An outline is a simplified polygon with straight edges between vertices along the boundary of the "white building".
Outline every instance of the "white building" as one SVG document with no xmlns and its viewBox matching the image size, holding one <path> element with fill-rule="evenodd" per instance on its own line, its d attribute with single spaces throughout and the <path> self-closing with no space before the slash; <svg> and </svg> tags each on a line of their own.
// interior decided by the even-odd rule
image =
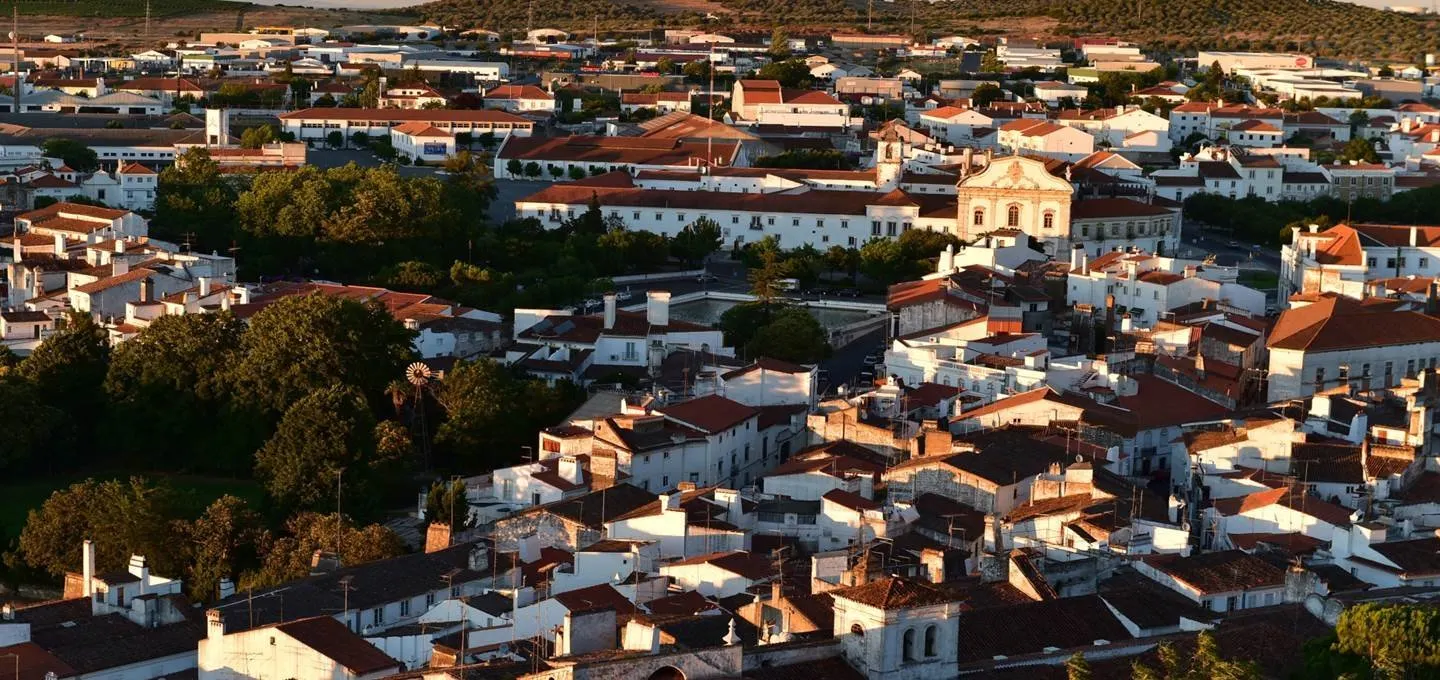
<svg viewBox="0 0 1440 680">
<path fill-rule="evenodd" d="M 476 137 L 488 133 L 500 139 L 509 135 L 529 136 L 535 124 L 531 120 L 502 111 L 488 110 L 424 110 L 312 108 L 279 114 L 279 118 L 285 132 L 295 135 L 297 140 L 325 143 L 331 133 L 339 132 L 347 145 L 353 133 L 363 133 L 372 137 L 390 134 L 390 129 L 410 123 L 422 123 L 455 134 L 468 133 Z"/>
<path fill-rule="evenodd" d="M 1067 305 L 1086 304 L 1095 309 L 1104 309 L 1112 296 L 1118 312 L 1129 317 L 1136 328 L 1151 328 L 1170 311 L 1206 300 L 1245 310 L 1250 316 L 1263 316 L 1265 309 L 1265 293 L 1235 283 L 1234 268 L 1217 268 L 1214 272 L 1202 262 L 1155 256 L 1145 253 L 1112 252 L 1091 262 L 1081 270 L 1071 270 L 1067 282 Z"/>
<path fill-rule="evenodd" d="M 851 123 L 849 106 L 826 92 L 815 90 L 798 90 L 782 88 L 776 80 L 736 80 L 732 91 L 731 114 L 736 120 L 751 123 L 789 127 L 849 128 Z"/>
<path fill-rule="evenodd" d="M 413 121 L 390 129 L 390 141 L 397 154 L 413 162 L 422 162 L 439 163 L 455 153 L 455 133 L 443 130 L 421 121 Z"/>
<path fill-rule="evenodd" d="M 1062 160 L 1076 161 L 1095 152 L 1095 137 L 1082 130 L 1037 119 L 1020 119 L 1003 125 L 997 130 L 996 145 L 1015 154 L 1034 154 Z"/>
<path fill-rule="evenodd" d="M 858 586 L 829 591 L 834 599 L 833 637 L 840 641 L 841 654 L 849 664 L 866 677 L 875 680 L 920 680 L 926 678 L 954 677 L 958 675 L 959 620 L 962 615 L 962 606 L 953 596 L 925 583 L 899 577 L 888 577 Z"/>
<path fill-rule="evenodd" d="M 1440 275 L 1440 227 L 1369 224 L 1340 224 L 1321 231 L 1313 224 L 1306 230 L 1297 230 L 1292 236 L 1292 242 L 1281 246 L 1281 297 L 1286 298 L 1295 293 L 1307 294 L 1332 292 L 1359 299 L 1371 294 L 1367 282 L 1400 279 L 1425 281 Z"/>
<path fill-rule="evenodd" d="M 198 675 L 206 680 L 238 680 L 242 678 L 258 680 L 375 680 L 403 671 L 406 667 L 331 617 L 322 615 L 257 628 L 225 636 L 223 648 L 213 639 L 205 642 L 218 647 L 208 655 L 209 664 Z"/>
<path fill-rule="evenodd" d="M 1420 369 L 1435 368 L 1440 359 L 1440 320 L 1419 312 L 1396 310 L 1397 304 L 1359 301 L 1332 293 L 1321 293 L 1302 306 L 1293 306 L 1281 314 L 1268 339 L 1269 361 L 1268 400 L 1272 402 L 1303 397 L 1357 379 L 1365 380 L 1373 388 L 1396 386 L 1404 378 L 1414 378 Z"/>
<path fill-rule="evenodd" d="M 1155 555 L 1134 563 L 1137 571 L 1208 609 L 1222 613 L 1281 604 L 1285 602 L 1285 570 L 1266 561 L 1238 550 L 1183 556 L 1176 554 Z"/>
</svg>

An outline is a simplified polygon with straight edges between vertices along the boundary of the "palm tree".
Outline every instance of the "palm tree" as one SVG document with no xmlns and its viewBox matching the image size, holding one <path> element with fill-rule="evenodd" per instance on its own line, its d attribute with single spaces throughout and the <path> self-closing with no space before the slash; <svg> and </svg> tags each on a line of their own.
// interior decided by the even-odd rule
<svg viewBox="0 0 1440 680">
<path fill-rule="evenodd" d="M 404 380 L 396 379 L 389 382 L 385 389 L 385 393 L 391 400 L 396 412 L 397 418 L 402 414 L 403 407 L 408 400 L 412 386 Z"/>
</svg>

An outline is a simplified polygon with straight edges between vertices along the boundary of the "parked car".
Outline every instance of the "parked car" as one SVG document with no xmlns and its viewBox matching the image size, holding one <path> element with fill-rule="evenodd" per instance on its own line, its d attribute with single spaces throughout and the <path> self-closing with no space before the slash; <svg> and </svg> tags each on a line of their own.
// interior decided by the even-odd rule
<svg viewBox="0 0 1440 680">
<path fill-rule="evenodd" d="M 697 275 L 696 280 L 698 283 L 702 283 L 718 281 L 719 277 L 708 272 Z"/>
<path fill-rule="evenodd" d="M 626 301 L 632 298 L 633 294 L 628 290 L 623 291 L 616 292 L 616 297 L 617 301 Z"/>
<path fill-rule="evenodd" d="M 833 292 L 833 295 L 840 297 L 856 298 L 860 296 L 860 292 L 854 288 L 843 288 Z"/>
</svg>

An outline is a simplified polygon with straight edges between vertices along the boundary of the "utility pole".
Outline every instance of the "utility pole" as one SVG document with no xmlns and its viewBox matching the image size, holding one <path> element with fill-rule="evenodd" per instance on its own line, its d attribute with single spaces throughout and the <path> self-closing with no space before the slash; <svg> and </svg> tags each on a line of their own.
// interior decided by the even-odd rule
<svg viewBox="0 0 1440 680">
<path fill-rule="evenodd" d="M 147 47 L 149 47 L 151 35 L 151 5 L 150 0 L 146 0 L 145 12 L 144 36 Z"/>
<path fill-rule="evenodd" d="M 873 4 L 874 0 L 868 0 L 867 7 L 867 32 L 873 29 Z"/>
</svg>

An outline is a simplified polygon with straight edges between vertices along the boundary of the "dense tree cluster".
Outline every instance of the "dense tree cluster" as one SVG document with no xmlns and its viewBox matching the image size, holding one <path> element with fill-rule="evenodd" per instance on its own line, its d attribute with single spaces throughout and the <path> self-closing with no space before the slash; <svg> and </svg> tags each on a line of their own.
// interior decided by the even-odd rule
<svg viewBox="0 0 1440 680">
<path fill-rule="evenodd" d="M 1307 202 L 1295 201 L 1270 202 L 1260 197 L 1230 198 L 1214 194 L 1203 193 L 1189 197 L 1184 204 L 1185 215 L 1190 219 L 1228 231 L 1236 237 L 1249 242 L 1273 246 L 1289 242 L 1291 230 L 1314 224 L 1324 227 L 1350 219 L 1357 222 L 1412 224 L 1424 223 L 1440 211 L 1440 186 L 1399 193 L 1384 201 L 1362 198 L 1347 202 L 1331 197 L 1322 197 Z"/>
<path fill-rule="evenodd" d="M 112 349 L 107 334 L 86 315 L 73 314 L 29 357 L 0 356 L 0 403 L 12 405 L 0 417 L 7 434 L 0 446 L 0 472 L 9 482 L 69 476 L 71 471 L 157 470 L 190 478 L 254 480 L 261 491 L 253 498 L 205 496 L 182 483 L 90 478 L 56 492 L 29 516 L 5 563 L 12 572 L 58 575 L 77 566 L 81 540 L 96 538 L 102 568 L 120 568 L 131 553 L 147 555 L 158 573 L 184 575 L 193 595 L 208 597 L 222 575 L 262 586 L 304 574 L 315 547 L 332 545 L 335 531 L 346 530 L 351 562 L 395 553 L 401 547 L 389 529 L 361 524 L 380 518 L 384 509 L 409 498 L 416 484 L 444 469 L 487 469 L 512 463 L 537 428 L 555 421 L 577 405 L 584 395 L 572 387 L 552 388 L 486 361 L 458 364 L 448 380 L 414 391 L 393 385 L 413 356 L 411 332 L 378 305 L 317 294 L 276 299 L 243 323 L 229 312 L 160 317 L 130 340 Z M 335 511 L 338 504 L 344 516 L 314 514 Z"/>
</svg>

